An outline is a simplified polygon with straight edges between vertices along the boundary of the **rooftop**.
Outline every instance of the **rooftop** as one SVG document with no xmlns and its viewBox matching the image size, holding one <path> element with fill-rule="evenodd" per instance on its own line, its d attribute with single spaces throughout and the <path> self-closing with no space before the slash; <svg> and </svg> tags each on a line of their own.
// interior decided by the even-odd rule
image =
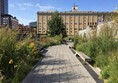
<svg viewBox="0 0 118 83">
<path fill-rule="evenodd" d="M 112 13 L 110 12 L 103 12 L 91 11 L 65 11 L 63 12 L 58 12 L 61 13 Z M 37 11 L 40 13 L 52 13 L 56 11 L 54 11 Z"/>
</svg>

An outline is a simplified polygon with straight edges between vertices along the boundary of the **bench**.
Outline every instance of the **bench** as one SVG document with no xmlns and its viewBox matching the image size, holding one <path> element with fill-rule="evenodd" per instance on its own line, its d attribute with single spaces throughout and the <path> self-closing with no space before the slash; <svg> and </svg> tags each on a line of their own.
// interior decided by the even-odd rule
<svg viewBox="0 0 118 83">
<path fill-rule="evenodd" d="M 70 50 L 74 53 L 72 54 L 76 54 L 75 50 L 73 49 L 74 48 L 69 46 Z"/>
<path fill-rule="evenodd" d="M 82 52 L 80 52 L 76 51 L 76 57 L 78 55 L 83 61 L 87 62 L 91 62 L 93 60 L 91 58 Z"/>
</svg>

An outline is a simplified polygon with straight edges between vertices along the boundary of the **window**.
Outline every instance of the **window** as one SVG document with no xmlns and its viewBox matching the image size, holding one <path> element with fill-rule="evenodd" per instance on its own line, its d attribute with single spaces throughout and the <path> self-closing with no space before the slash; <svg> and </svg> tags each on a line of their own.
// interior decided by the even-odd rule
<svg viewBox="0 0 118 83">
<path fill-rule="evenodd" d="M 77 28 L 74 28 L 74 30 L 77 30 Z"/>
<path fill-rule="evenodd" d="M 77 23 L 73 23 L 76 25 L 77 25 Z"/>
<path fill-rule="evenodd" d="M 95 25 L 97 25 L 97 22 L 95 22 Z"/>
<path fill-rule="evenodd" d="M 82 23 L 79 23 L 79 25 L 82 25 Z"/>
<path fill-rule="evenodd" d="M 88 24 L 89 26 L 89 21 Z"/>
<path fill-rule="evenodd" d="M 94 25 L 94 22 L 91 23 Z"/>
</svg>

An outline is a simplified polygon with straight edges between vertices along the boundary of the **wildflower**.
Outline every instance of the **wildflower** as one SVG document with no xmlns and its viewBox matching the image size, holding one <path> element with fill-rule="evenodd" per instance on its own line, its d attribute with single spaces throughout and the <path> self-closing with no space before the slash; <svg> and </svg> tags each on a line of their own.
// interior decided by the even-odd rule
<svg viewBox="0 0 118 83">
<path fill-rule="evenodd" d="M 36 51 L 34 50 L 36 49 L 32 49 L 32 52 Z"/>
<path fill-rule="evenodd" d="M 13 64 L 13 60 L 11 59 L 10 58 L 9 64 Z"/>
<path fill-rule="evenodd" d="M 34 42 L 30 43 L 29 48 L 32 48 L 36 45 L 33 43 Z"/>
</svg>

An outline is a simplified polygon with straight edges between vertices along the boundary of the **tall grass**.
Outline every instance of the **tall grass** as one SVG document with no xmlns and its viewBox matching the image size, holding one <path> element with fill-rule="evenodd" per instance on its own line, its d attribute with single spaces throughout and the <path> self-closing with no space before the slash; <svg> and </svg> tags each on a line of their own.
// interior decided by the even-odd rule
<svg viewBox="0 0 118 83">
<path fill-rule="evenodd" d="M 62 40 L 62 36 L 60 35 L 54 37 L 46 36 L 42 36 L 39 41 L 39 43 L 42 47 L 46 47 L 54 45 L 56 45 L 60 44 Z"/>
<path fill-rule="evenodd" d="M 90 39 L 87 39 L 79 37 L 75 37 L 77 38 L 75 44 L 76 50 L 84 52 L 86 54 L 92 58 L 95 62 L 94 66 L 100 67 L 102 69 L 101 74 L 101 78 L 106 79 L 108 79 L 108 83 L 117 83 L 118 81 L 118 72 L 117 74 L 118 64 L 117 66 L 118 62 L 118 57 L 117 59 L 118 55 L 118 23 L 116 23 L 118 22 L 114 23 L 114 27 L 113 25 L 111 29 L 110 27 L 106 25 L 106 27 L 102 28 L 102 29 L 99 34 L 100 35 Z M 87 41 L 82 41 L 85 40 Z"/>
<path fill-rule="evenodd" d="M 12 29 L 7 28 L 3 28 L 1 29 L 0 30 L 0 83 L 20 83 L 29 71 L 34 64 L 33 64 L 38 57 L 38 60 L 41 56 L 37 49 L 38 49 L 35 45 L 35 42 L 36 41 L 34 41 L 29 38 L 27 38 L 23 40 L 18 41 L 17 35 L 19 34 L 15 31 L 10 30 Z M 32 44 L 33 47 L 30 46 L 31 43 L 34 43 L 34 44 Z"/>
</svg>

